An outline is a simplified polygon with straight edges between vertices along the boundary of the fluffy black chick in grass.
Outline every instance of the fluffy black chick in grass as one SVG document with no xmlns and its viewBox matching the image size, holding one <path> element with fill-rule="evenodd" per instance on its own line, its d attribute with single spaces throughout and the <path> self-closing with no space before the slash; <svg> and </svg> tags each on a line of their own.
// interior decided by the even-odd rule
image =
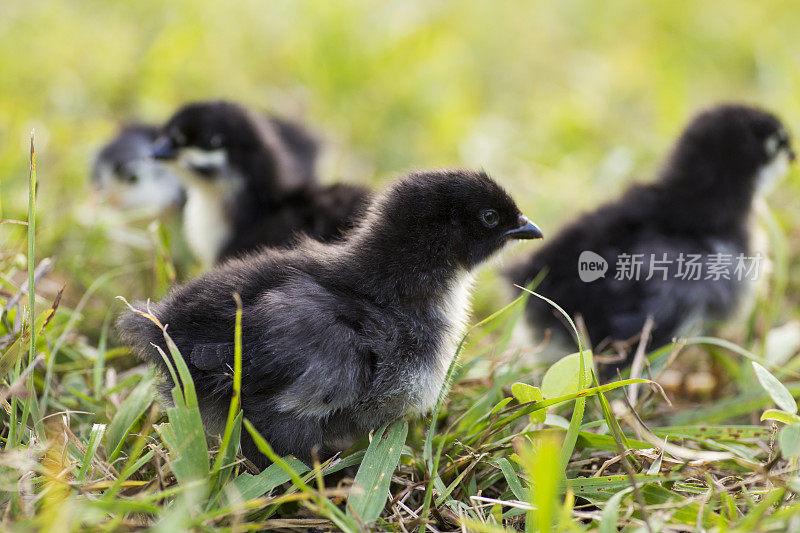
<svg viewBox="0 0 800 533">
<path fill-rule="evenodd" d="M 166 124 L 153 152 L 155 159 L 173 162 L 186 188 L 187 202 L 184 211 L 184 234 L 192 251 L 206 266 L 266 246 L 283 246 L 293 244 L 302 233 L 321 240 L 340 238 L 344 230 L 351 228 L 368 203 L 368 191 L 361 187 L 342 184 L 323 186 L 317 183 L 314 170 L 318 146 L 313 136 L 299 125 L 260 115 L 236 104 L 222 101 L 190 104 L 179 109 Z"/>
<path fill-rule="evenodd" d="M 238 293 L 243 301 L 242 410 L 278 454 L 292 454 L 308 462 L 314 450 L 322 459 L 344 449 L 367 432 L 406 415 L 426 413 L 435 404 L 468 315 L 471 272 L 511 240 L 542 238 L 539 229 L 521 214 L 511 197 L 486 174 L 461 170 L 419 172 L 399 180 L 374 199 L 361 223 L 340 242 L 322 243 L 308 238 L 291 249 L 269 250 L 228 262 L 169 294 L 150 309 L 167 330 L 186 359 L 198 392 L 204 422 L 210 434 L 221 432 L 231 395 L 235 306 L 232 294 Z M 117 330 L 144 360 L 160 368 L 166 380 L 162 392 L 172 387 L 162 358 L 152 344 L 167 349 L 160 329 L 133 311 L 120 318 Z M 261 467 L 267 463 L 247 434 L 242 439 L 242 454 Z"/>
<path fill-rule="evenodd" d="M 535 291 L 557 302 L 571 316 L 581 315 L 591 341 L 597 344 L 631 339 L 641 332 L 649 315 L 653 321 L 650 348 L 662 347 L 691 325 L 725 319 L 736 309 L 750 282 L 758 258 L 750 255 L 750 218 L 755 195 L 768 189 L 788 171 L 788 163 L 795 158 L 787 131 L 775 115 L 745 105 L 720 105 L 699 113 L 685 128 L 654 183 L 633 185 L 621 198 L 605 205 L 571 223 L 534 254 L 507 271 L 508 278 L 517 285 L 526 286 L 540 273 L 546 273 Z M 570 341 L 569 331 L 547 303 L 530 296 L 526 310 L 527 324 L 539 331 L 549 328 L 555 340 Z M 602 268 L 603 261 L 609 266 L 604 278 L 586 269 L 592 261 L 596 268 Z"/>
<path fill-rule="evenodd" d="M 107 200 L 116 207 L 134 210 L 143 209 L 156 214 L 181 207 L 186 199 L 184 189 L 173 168 L 169 165 L 151 158 L 154 142 L 160 133 L 160 127 L 151 125 L 137 124 L 123 127 L 113 139 L 100 150 L 94 162 L 92 174 L 92 183 L 102 199 Z"/>
</svg>

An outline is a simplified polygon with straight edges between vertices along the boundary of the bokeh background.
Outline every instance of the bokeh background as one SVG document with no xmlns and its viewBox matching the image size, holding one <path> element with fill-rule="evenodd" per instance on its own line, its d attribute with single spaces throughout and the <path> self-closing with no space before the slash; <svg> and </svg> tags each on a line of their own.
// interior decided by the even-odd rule
<svg viewBox="0 0 800 533">
<path fill-rule="evenodd" d="M 71 306 L 101 277 L 84 311 L 99 318 L 84 321 L 84 332 L 96 331 L 115 304 L 112 296 L 154 296 L 167 288 L 157 278 L 152 234 L 146 222 L 115 216 L 94 201 L 89 181 L 90 160 L 95 150 L 126 120 L 163 121 L 178 105 L 189 100 L 227 98 L 305 122 L 324 134 L 328 148 L 322 169 L 322 178 L 380 185 L 408 169 L 447 166 L 483 167 L 506 185 L 526 213 L 549 234 L 578 213 L 616 195 L 634 179 L 649 179 L 691 113 L 714 102 L 735 100 L 756 103 L 778 113 L 795 133 L 800 132 L 800 9 L 794 0 L 726 1 L 409 1 L 235 1 L 189 0 L 118 2 L 78 0 L 1 0 L 0 5 L 0 219 L 26 219 L 29 131 L 36 130 L 39 187 L 37 259 L 54 257 L 53 291 L 66 282 L 66 299 Z M 800 180 L 796 169 L 770 200 L 792 257 L 800 248 Z M 486 313 L 504 302 L 501 280 L 488 271 L 478 287 L 477 313 Z M 196 271 L 181 245 L 176 220 L 163 220 L 181 277 Z M 782 320 L 796 313 L 800 262 L 791 258 Z M 24 227 L 0 225 L 0 250 L 22 250 Z M 4 256 L 5 261 L 19 260 L 22 273 L 25 258 Z"/>
</svg>

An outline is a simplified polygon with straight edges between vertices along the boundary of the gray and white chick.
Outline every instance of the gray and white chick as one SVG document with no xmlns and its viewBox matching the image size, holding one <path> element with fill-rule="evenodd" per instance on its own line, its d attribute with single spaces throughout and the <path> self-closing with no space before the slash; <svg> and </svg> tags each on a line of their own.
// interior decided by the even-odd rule
<svg viewBox="0 0 800 533">
<path fill-rule="evenodd" d="M 541 239 L 541 231 L 521 214 L 513 199 L 487 174 L 463 170 L 416 172 L 395 182 L 373 200 L 363 220 L 339 242 L 323 243 L 308 238 L 290 249 L 270 249 L 242 259 L 234 259 L 172 292 L 150 309 L 167 330 L 186 359 L 197 391 L 203 418 L 209 433 L 220 432 L 231 399 L 235 305 L 233 294 L 240 294 L 243 304 L 242 411 L 278 454 L 292 454 L 307 462 L 315 452 L 324 460 L 372 430 L 407 415 L 427 413 L 435 404 L 469 313 L 471 272 L 513 239 Z M 160 328 L 131 310 L 118 320 L 118 332 L 142 359 L 159 368 L 164 376 L 163 393 L 173 386 L 156 345 L 168 352 Z M 261 468 L 268 462 L 246 434 L 242 438 L 242 453 Z"/>
<path fill-rule="evenodd" d="M 122 128 L 114 138 L 100 150 L 94 161 L 92 172 L 92 184 L 102 201 L 108 201 L 112 206 L 126 210 L 140 210 L 156 215 L 172 209 L 178 209 L 182 207 L 186 199 L 184 188 L 172 166 L 152 158 L 153 143 L 159 135 L 160 128 L 152 125 L 132 124 Z"/>
</svg>

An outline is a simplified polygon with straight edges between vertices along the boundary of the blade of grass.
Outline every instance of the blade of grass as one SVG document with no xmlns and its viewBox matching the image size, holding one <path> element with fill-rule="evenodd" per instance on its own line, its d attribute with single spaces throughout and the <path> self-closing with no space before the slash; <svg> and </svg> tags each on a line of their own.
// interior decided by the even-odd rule
<svg viewBox="0 0 800 533">
<path fill-rule="evenodd" d="M 500 458 L 497 462 L 511 490 L 516 498 L 520 501 L 528 501 L 529 496 L 527 491 L 523 486 L 516 472 L 508 459 L 504 458 Z"/>
<path fill-rule="evenodd" d="M 241 298 L 238 294 L 234 294 L 233 297 L 236 303 L 235 327 L 234 336 L 234 370 L 232 394 L 221 446 L 211 472 L 212 479 L 212 483 L 216 485 L 218 474 L 223 464 L 226 460 L 230 459 L 231 455 L 235 456 L 235 451 L 238 446 L 238 442 L 232 443 L 232 434 L 234 430 L 235 421 L 240 412 L 241 381 L 242 365 L 242 322 L 243 306 Z M 233 454 L 229 453 L 229 448 L 233 450 Z"/>
<path fill-rule="evenodd" d="M 589 397 L 635 383 L 653 383 L 652 381 L 641 378 L 636 379 L 627 379 L 596 387 L 587 388 L 577 392 L 539 402 L 517 405 L 506 408 L 495 414 L 498 419 L 498 421 L 490 427 L 491 431 L 490 436 L 500 431 L 509 424 L 520 417 L 556 405 L 574 400 L 581 397 Z M 468 436 L 465 440 L 466 444 L 471 444 L 487 435 L 479 433 Z"/>
<path fill-rule="evenodd" d="M 29 187 L 27 233 L 27 258 L 28 292 L 29 300 L 28 329 L 29 354 L 28 367 L 32 364 L 35 358 L 36 333 L 35 322 L 35 266 L 34 255 L 35 251 L 36 173 L 35 148 L 34 143 L 35 132 L 31 131 L 30 148 Z M 23 410 L 21 418 L 17 420 L 18 402 L 16 396 L 11 398 L 11 409 L 9 437 L 7 441 L 7 450 L 10 442 L 12 448 L 16 447 L 20 442 L 31 411 L 31 399 L 35 394 L 33 372 L 28 377 L 26 384 L 28 392 L 27 398 L 23 402 Z M 15 373 L 11 381 L 20 376 L 22 362 L 21 357 L 17 360 L 15 367 Z"/>
<path fill-rule="evenodd" d="M 81 466 L 76 476 L 77 481 L 82 482 L 84 479 L 91 465 L 92 460 L 94 458 L 107 426 L 104 424 L 93 424 L 91 431 L 86 453 L 81 464 Z"/>
<path fill-rule="evenodd" d="M 126 437 L 136 422 L 142 415 L 153 400 L 152 391 L 156 378 L 152 374 L 149 378 L 143 379 L 121 404 L 117 412 L 109 425 L 105 440 L 106 450 L 110 450 L 108 462 L 113 463 L 121 453 Z"/>
<path fill-rule="evenodd" d="M 563 476 L 559 462 L 559 455 L 563 449 L 552 434 L 544 435 L 533 447 L 526 441 L 517 450 L 531 485 L 528 500 L 532 508 L 526 513 L 525 532 L 538 532 L 553 531 L 556 517 L 556 507 L 559 490 Z"/>
<path fill-rule="evenodd" d="M 389 488 L 392 475 L 397 466 L 408 431 L 408 423 L 401 420 L 392 424 L 387 431 L 386 425 L 379 429 L 373 437 L 356 475 L 354 483 L 356 487 L 360 487 L 362 491 L 353 491 L 348 499 L 347 508 L 347 515 L 356 517 L 364 524 L 370 524 L 376 520 L 383 509 L 389 496 Z"/>
<path fill-rule="evenodd" d="M 259 497 L 292 479 L 292 475 L 287 472 L 281 465 L 274 463 L 255 476 L 245 472 L 237 477 L 230 483 L 230 487 L 226 489 L 226 492 L 232 489 L 238 491 L 238 496 L 244 501 Z M 300 476 L 310 469 L 302 462 L 292 457 L 284 458 L 286 464 L 292 471 L 294 475 Z"/>
<path fill-rule="evenodd" d="M 768 439 L 771 433 L 770 427 L 760 426 L 725 426 L 699 425 L 697 426 L 667 426 L 651 428 L 651 431 L 659 437 L 670 436 L 668 437 L 700 438 L 722 440 L 759 439 Z"/>
<path fill-rule="evenodd" d="M 29 310 L 29 325 L 30 329 L 29 334 L 29 365 L 34 361 L 36 348 L 35 313 L 35 236 L 36 194 L 36 155 L 34 143 L 35 132 L 32 130 L 30 140 L 30 162 L 29 185 L 28 220 L 27 231 L 27 260 L 28 282 Z M 30 385 L 30 392 L 33 393 L 33 381 L 31 378 Z"/>
<path fill-rule="evenodd" d="M 755 410 L 764 408 L 772 402 L 771 397 L 759 388 L 755 393 L 745 392 L 733 398 L 727 398 L 716 401 L 712 405 L 700 407 L 696 409 L 679 411 L 669 418 L 670 423 L 677 425 L 688 425 L 698 423 L 705 424 L 717 424 L 750 413 Z M 800 382 L 786 384 L 793 397 L 800 397 Z"/>
</svg>

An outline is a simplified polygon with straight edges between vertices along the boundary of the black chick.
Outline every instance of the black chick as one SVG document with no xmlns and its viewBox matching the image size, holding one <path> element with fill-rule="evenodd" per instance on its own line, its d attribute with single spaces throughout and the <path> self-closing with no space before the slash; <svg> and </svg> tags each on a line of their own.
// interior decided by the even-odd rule
<svg viewBox="0 0 800 533">
<path fill-rule="evenodd" d="M 101 149 L 94 162 L 92 174 L 93 185 L 102 198 L 107 199 L 112 205 L 125 209 L 145 209 L 158 213 L 182 206 L 185 201 L 185 192 L 174 170 L 169 165 L 151 158 L 154 143 L 160 131 L 160 127 L 149 125 L 129 125 L 122 128 L 114 139 Z"/>
<path fill-rule="evenodd" d="M 324 187 L 315 182 L 314 167 L 318 146 L 312 135 L 298 125 L 262 116 L 230 102 L 205 102 L 185 105 L 167 122 L 153 152 L 154 158 L 173 161 L 187 189 L 187 203 L 184 209 L 184 234 L 193 252 L 206 266 L 267 246 L 282 246 L 293 244 L 302 233 L 323 241 L 339 238 L 344 230 L 349 229 L 366 206 L 369 191 L 360 187 L 342 184 Z"/>
<path fill-rule="evenodd" d="M 209 433 L 220 433 L 231 395 L 235 304 L 231 294 L 238 293 L 243 301 L 242 407 L 245 415 L 279 454 L 291 454 L 308 461 L 314 449 L 323 459 L 349 446 L 354 440 L 387 422 L 411 414 L 425 414 L 435 403 L 468 315 L 471 271 L 513 239 L 541 238 L 540 230 L 521 214 L 510 196 L 485 174 L 460 170 L 418 172 L 396 182 L 374 200 L 361 223 L 341 241 L 326 244 L 308 238 L 292 249 L 267 249 L 259 254 L 231 261 L 177 289 L 151 308 L 185 356 L 199 395 L 203 419 Z M 160 329 L 134 312 L 126 312 L 117 323 L 121 336 L 145 360 L 160 368 L 166 381 L 162 393 L 173 386 L 155 345 L 166 348 Z M 242 453 L 260 467 L 267 463 L 247 435 L 242 440 Z"/>
<path fill-rule="evenodd" d="M 744 105 L 721 105 L 697 114 L 681 135 L 654 183 L 634 185 L 618 200 L 611 202 L 571 223 L 531 257 L 508 270 L 507 276 L 514 284 L 526 286 L 542 271 L 547 273 L 535 291 L 559 303 L 571 317 L 580 315 L 595 346 L 606 341 L 626 341 L 640 333 L 649 315 L 654 319 L 650 347 L 662 347 L 691 325 L 727 318 L 736 308 L 758 264 L 749 254 L 749 219 L 755 194 L 764 190 L 788 171 L 788 162 L 794 159 L 786 129 L 774 115 Z M 549 305 L 531 296 L 526 311 L 527 323 L 539 331 L 549 327 L 556 340 L 567 341 L 570 337 L 563 321 Z M 609 269 L 605 276 L 599 278 L 604 260 Z"/>
</svg>

